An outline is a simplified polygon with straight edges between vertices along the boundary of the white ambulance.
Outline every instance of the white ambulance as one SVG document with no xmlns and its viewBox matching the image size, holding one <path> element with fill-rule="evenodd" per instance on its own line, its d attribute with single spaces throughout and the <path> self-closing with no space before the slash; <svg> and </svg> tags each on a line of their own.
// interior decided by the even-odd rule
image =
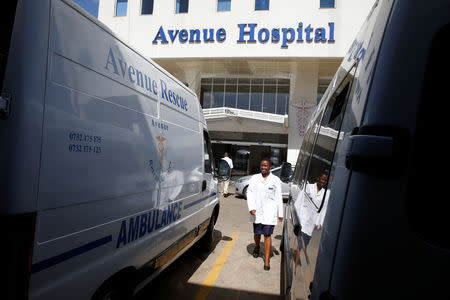
<svg viewBox="0 0 450 300">
<path fill-rule="evenodd" d="M 18 0 L 11 7 L 3 6 L 3 32 L 8 34 L 1 47 L 0 150 L 0 211 L 2 299 L 125 299 L 140 287 L 136 284 L 155 276 L 193 244 L 202 238 L 206 249 L 211 249 L 213 242 L 213 228 L 219 214 L 219 204 L 210 141 L 199 101 L 193 92 L 151 60 L 143 56 L 119 39 L 106 27 L 70 0 Z"/>
<path fill-rule="evenodd" d="M 446 87 L 449 83 L 450 57 L 450 0 L 417 1 L 411 0 L 381 0 L 376 1 L 311 119 L 302 143 L 297 161 L 283 228 L 282 294 L 288 299 L 334 300 L 343 299 L 449 299 L 450 265 L 450 242 L 446 186 L 449 167 L 446 142 L 447 134 Z"/>
</svg>

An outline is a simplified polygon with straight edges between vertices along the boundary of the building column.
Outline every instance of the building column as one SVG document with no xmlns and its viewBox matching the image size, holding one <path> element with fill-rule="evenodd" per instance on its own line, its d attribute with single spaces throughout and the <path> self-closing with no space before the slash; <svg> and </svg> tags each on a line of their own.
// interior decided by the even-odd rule
<svg viewBox="0 0 450 300">
<path fill-rule="evenodd" d="M 288 118 L 289 122 L 288 135 L 288 142 L 287 161 L 294 165 L 297 160 L 301 144 L 311 115 L 317 107 L 318 70 L 318 60 L 314 59 L 304 60 L 298 62 L 296 68 L 294 67 L 291 73 L 289 109 L 289 114 Z"/>
</svg>

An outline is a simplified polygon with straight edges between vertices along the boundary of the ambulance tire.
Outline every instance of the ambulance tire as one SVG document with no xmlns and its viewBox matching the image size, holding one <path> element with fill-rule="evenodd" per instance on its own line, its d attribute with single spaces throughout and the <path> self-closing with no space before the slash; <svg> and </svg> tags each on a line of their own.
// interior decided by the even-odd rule
<svg viewBox="0 0 450 300">
<path fill-rule="evenodd" d="M 124 277 L 123 276 L 121 281 L 117 276 L 114 280 L 109 280 L 102 285 L 96 292 L 92 298 L 92 300 L 126 300 L 132 298 L 132 291 L 131 286 L 129 283 L 130 281 L 128 276 Z"/>
<path fill-rule="evenodd" d="M 214 211 L 210 219 L 210 220 L 207 231 L 206 232 L 204 236 L 202 237 L 201 242 L 201 246 L 204 251 L 209 252 L 213 250 L 214 244 L 214 233 L 215 215 L 215 211 Z"/>
</svg>

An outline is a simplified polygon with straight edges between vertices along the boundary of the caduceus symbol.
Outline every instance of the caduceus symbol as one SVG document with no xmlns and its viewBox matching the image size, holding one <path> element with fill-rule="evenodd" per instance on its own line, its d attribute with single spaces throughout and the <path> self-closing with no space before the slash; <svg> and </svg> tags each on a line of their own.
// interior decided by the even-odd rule
<svg viewBox="0 0 450 300">
<path fill-rule="evenodd" d="M 158 143 L 158 149 L 160 153 L 159 155 L 160 157 L 160 170 L 162 170 L 163 166 L 163 156 L 164 146 L 163 142 L 166 140 L 161 134 L 156 138 L 159 142 Z"/>
<path fill-rule="evenodd" d="M 298 131 L 299 136 L 303 136 L 305 134 L 306 128 L 308 124 L 309 119 L 316 106 L 314 103 L 305 100 L 301 100 L 295 104 L 291 102 L 290 106 L 294 107 L 296 110 L 296 124 Z"/>
</svg>

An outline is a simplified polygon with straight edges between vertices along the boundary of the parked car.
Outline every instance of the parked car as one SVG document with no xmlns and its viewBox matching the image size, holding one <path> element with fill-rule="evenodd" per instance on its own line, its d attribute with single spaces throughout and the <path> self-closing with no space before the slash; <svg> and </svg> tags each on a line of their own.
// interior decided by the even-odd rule
<svg viewBox="0 0 450 300">
<path fill-rule="evenodd" d="M 249 175 L 242 177 L 235 181 L 236 194 L 244 196 L 246 199 L 247 189 L 249 185 L 250 178 L 254 175 Z M 292 177 L 294 169 L 292 166 L 291 170 L 291 174 L 288 181 L 287 182 L 283 182 L 281 183 L 282 189 L 282 195 L 285 200 L 289 197 L 289 192 L 290 182 L 292 181 Z M 281 166 L 271 169 L 271 173 L 279 177 L 280 177 L 281 170 Z"/>
</svg>

